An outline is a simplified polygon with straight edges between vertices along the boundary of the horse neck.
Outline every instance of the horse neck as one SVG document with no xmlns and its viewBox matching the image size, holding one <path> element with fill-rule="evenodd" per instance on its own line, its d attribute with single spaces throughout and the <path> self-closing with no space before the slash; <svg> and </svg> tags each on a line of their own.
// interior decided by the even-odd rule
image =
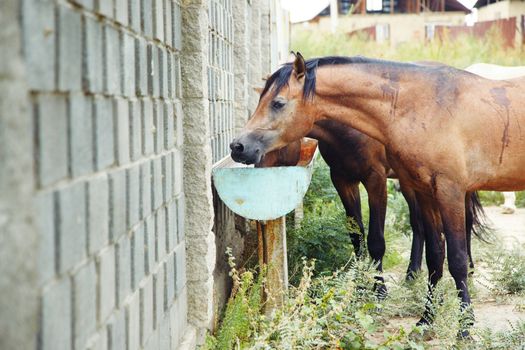
<svg viewBox="0 0 525 350">
<path fill-rule="evenodd" d="M 403 89 L 403 93 L 410 93 L 410 86 L 404 86 L 400 78 L 400 68 L 375 65 L 370 68 L 367 64 L 349 64 L 345 65 L 319 67 L 317 74 L 317 78 L 315 102 L 319 119 L 331 119 L 350 126 L 386 145 L 392 127 L 395 127 L 392 122 L 398 103 L 400 90 Z"/>
<path fill-rule="evenodd" d="M 307 136 L 308 137 L 312 138 L 330 145 L 334 144 L 335 141 L 333 133 L 327 126 L 330 121 L 326 120 L 322 120 L 316 123 L 315 123 L 312 129 Z M 345 125 L 341 125 L 342 128 L 348 127 Z"/>
</svg>

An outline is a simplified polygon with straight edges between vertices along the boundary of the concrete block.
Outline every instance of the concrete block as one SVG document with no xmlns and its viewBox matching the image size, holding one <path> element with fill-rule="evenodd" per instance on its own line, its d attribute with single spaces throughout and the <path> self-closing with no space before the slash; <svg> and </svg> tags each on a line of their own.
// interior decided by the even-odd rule
<svg viewBox="0 0 525 350">
<path fill-rule="evenodd" d="M 141 19 L 142 26 L 142 30 L 145 36 L 153 39 L 153 0 L 142 0 Z"/>
<path fill-rule="evenodd" d="M 103 64 L 104 60 L 103 51 L 103 23 L 85 15 L 83 23 L 84 38 L 83 55 L 83 65 L 85 69 L 83 71 L 83 89 L 92 92 L 102 92 L 103 86 Z"/>
<path fill-rule="evenodd" d="M 175 135 L 173 104 L 167 101 L 164 106 L 164 114 L 163 116 L 164 120 L 163 127 L 164 135 L 164 150 L 171 150 L 174 146 L 174 133 Z"/>
<path fill-rule="evenodd" d="M 111 95 L 116 95 L 122 92 L 120 90 L 121 81 L 120 81 L 122 65 L 120 59 L 120 36 L 118 31 L 114 28 L 108 25 L 107 24 L 104 28 L 105 45 L 104 48 L 105 63 L 104 61 L 104 88 L 106 92 Z"/>
<path fill-rule="evenodd" d="M 58 50 L 58 66 L 58 89 L 62 91 L 69 91 L 67 90 L 77 91 L 81 91 L 82 63 L 82 59 L 81 54 L 82 46 L 81 16 L 78 12 L 74 11 L 67 7 L 58 5 Z"/>
<path fill-rule="evenodd" d="M 154 34 L 154 38 L 160 40 L 158 41 L 164 42 L 164 0 L 153 0 L 153 4 L 154 8 L 153 10 Z"/>
<path fill-rule="evenodd" d="M 140 180 L 139 167 L 135 166 L 126 170 L 126 190 L 127 194 L 126 223 L 127 230 L 128 230 L 139 222 L 140 212 Z"/>
<path fill-rule="evenodd" d="M 175 138 L 176 144 L 177 147 L 181 149 L 183 145 L 184 136 L 183 133 L 183 121 L 184 119 L 182 105 L 178 100 L 174 105 L 175 111 L 176 134 Z"/>
<path fill-rule="evenodd" d="M 72 323 L 71 290 L 71 283 L 69 278 L 63 278 L 45 289 L 42 294 L 42 306 L 40 322 L 40 332 L 39 336 L 41 343 L 39 349 L 46 350 L 70 350 L 72 343 L 71 325 Z"/>
<path fill-rule="evenodd" d="M 119 165 L 124 165 L 130 162 L 130 117 L 129 104 L 127 100 L 119 98 L 114 100 L 114 110 L 116 123 L 115 127 L 116 145 L 116 155 L 117 161 Z"/>
<path fill-rule="evenodd" d="M 173 196 L 177 196 L 181 194 L 183 190 L 183 156 L 181 150 L 175 149 L 173 153 Z"/>
<path fill-rule="evenodd" d="M 90 180 L 88 183 L 88 190 L 87 194 L 88 198 L 88 250 L 89 254 L 93 254 L 97 252 L 108 243 L 109 237 L 109 187 L 107 175 L 103 173 Z"/>
<path fill-rule="evenodd" d="M 167 350 L 175 348 L 177 348 L 177 346 L 175 343 L 172 348 L 171 341 L 171 330 L 170 319 L 169 315 L 165 315 L 163 319 L 161 319 L 159 330 L 159 349 L 162 350 Z"/>
<path fill-rule="evenodd" d="M 135 38 L 135 77 L 136 75 L 135 84 L 136 96 L 144 96 L 148 95 L 148 65 L 149 67 L 148 58 L 148 45 L 146 41 L 142 38 Z"/>
<path fill-rule="evenodd" d="M 136 161 L 141 157 L 142 153 L 142 131 L 141 127 L 142 121 L 142 110 L 141 103 L 135 100 L 129 101 L 130 122 L 130 156 L 131 160 Z"/>
<path fill-rule="evenodd" d="M 22 1 L 22 8 L 23 51 L 26 61 L 28 87 L 33 90 L 48 91 L 54 90 L 55 86 L 55 37 L 56 33 L 55 22 L 55 10 L 53 2 L 33 1 Z"/>
<path fill-rule="evenodd" d="M 173 93 L 175 98 L 182 99 L 182 78 L 181 74 L 180 57 L 177 55 L 173 55 L 172 58 L 173 66 L 172 79 L 173 89 Z"/>
<path fill-rule="evenodd" d="M 142 345 L 145 345 L 147 340 L 151 337 L 154 327 L 154 313 L 155 307 L 154 302 L 153 277 L 149 276 L 140 286 L 140 306 L 141 332 L 140 337 Z"/>
<path fill-rule="evenodd" d="M 152 209 L 151 205 L 152 201 L 151 202 L 152 194 L 152 179 L 150 161 L 146 161 L 140 165 L 140 192 L 141 218 L 144 218 L 151 214 Z"/>
<path fill-rule="evenodd" d="M 168 222 L 167 231 L 170 244 L 168 252 L 170 253 L 179 242 L 178 231 L 178 220 L 177 201 L 170 201 L 167 207 Z"/>
<path fill-rule="evenodd" d="M 185 240 L 185 223 L 184 221 L 186 209 L 185 208 L 185 199 L 184 194 L 183 194 L 178 197 L 176 201 L 177 209 L 177 224 L 178 241 L 179 243 Z"/>
<path fill-rule="evenodd" d="M 64 96 L 52 95 L 39 95 L 36 108 L 35 122 L 36 140 L 35 139 L 36 148 L 35 153 L 38 173 L 38 177 L 40 186 L 46 186 L 66 177 L 68 174 L 68 149 L 67 114 L 66 101 Z"/>
<path fill-rule="evenodd" d="M 164 32 L 165 44 L 168 46 L 173 47 L 173 39 L 172 30 L 173 26 L 172 21 L 172 7 L 173 1 L 171 0 L 163 0 L 164 2 Z"/>
<path fill-rule="evenodd" d="M 129 0 L 129 17 L 128 21 L 130 26 L 135 32 L 140 33 L 141 29 L 141 15 L 140 0 Z"/>
<path fill-rule="evenodd" d="M 187 280 L 186 275 L 186 248 L 185 241 L 181 241 L 183 242 L 179 243 L 175 250 L 175 260 L 176 276 L 175 287 L 177 296 L 180 292 L 186 285 Z"/>
<path fill-rule="evenodd" d="M 136 350 L 140 349 L 140 326 L 141 328 L 140 319 L 140 304 L 139 293 L 138 291 L 134 293 L 129 302 L 125 307 L 126 311 L 126 332 L 128 339 L 128 343 L 127 350 Z"/>
<path fill-rule="evenodd" d="M 158 52 L 159 60 L 159 66 L 158 64 L 159 72 L 159 96 L 166 98 L 170 98 L 168 91 L 168 73 L 167 60 L 168 54 L 163 48 L 159 48 Z"/>
<path fill-rule="evenodd" d="M 74 339 L 75 349 L 84 349 L 90 336 L 95 333 L 97 321 L 97 277 L 95 265 L 94 261 L 89 261 L 87 264 L 79 268 L 73 275 L 73 291 Z"/>
<path fill-rule="evenodd" d="M 173 238 L 171 234 L 171 228 L 173 221 L 173 219 L 170 214 L 169 209 L 169 204 L 165 206 L 164 206 L 158 210 L 164 212 L 164 229 L 165 235 L 166 253 L 168 254 L 172 252 L 173 251 L 174 243 Z"/>
<path fill-rule="evenodd" d="M 35 197 L 33 213 L 35 214 L 35 222 L 38 233 L 39 240 L 38 251 L 38 268 L 39 286 L 43 285 L 55 275 L 55 225 L 54 220 L 55 216 L 54 211 L 54 200 L 52 192 L 39 192 Z"/>
<path fill-rule="evenodd" d="M 126 221 L 127 194 L 126 193 L 126 176 L 124 168 L 109 174 L 110 204 L 110 240 L 114 242 L 119 237 L 127 232 Z"/>
<path fill-rule="evenodd" d="M 169 313 L 170 317 L 171 334 L 171 338 L 172 344 L 180 344 L 186 330 L 188 326 L 187 316 L 188 308 L 187 289 L 185 287 L 178 296 L 176 301 L 170 309 Z"/>
<path fill-rule="evenodd" d="M 182 48 L 182 24 L 181 7 L 179 3 L 173 1 L 172 8 L 172 23 L 173 27 L 172 31 L 173 39 L 173 45 L 176 50 L 180 51 Z"/>
<path fill-rule="evenodd" d="M 156 331 L 148 338 L 144 347 L 144 350 L 159 350 L 159 336 L 158 331 Z"/>
<path fill-rule="evenodd" d="M 122 308 L 114 312 L 110 318 L 107 323 L 107 331 L 109 347 L 110 350 L 126 350 L 127 336 L 127 327 L 126 310 Z"/>
<path fill-rule="evenodd" d="M 115 160 L 114 141 L 114 130 L 113 105 L 111 99 L 103 97 L 94 97 L 94 119 L 95 141 L 95 164 L 97 170 L 101 170 L 114 164 Z"/>
<path fill-rule="evenodd" d="M 67 271 L 86 257 L 86 198 L 85 183 L 75 183 L 57 192 L 58 208 L 58 244 L 59 250 L 58 254 L 59 258 L 59 269 L 60 273 Z"/>
<path fill-rule="evenodd" d="M 98 314 L 100 323 L 103 324 L 108 318 L 114 309 L 116 304 L 116 294 L 117 280 L 120 276 L 116 276 L 116 264 L 117 266 L 115 246 L 111 245 L 102 251 L 97 259 L 99 275 L 99 292 L 100 298 L 99 305 L 100 309 Z"/>
<path fill-rule="evenodd" d="M 109 349 L 108 344 L 108 334 L 106 328 L 102 328 L 94 337 L 90 338 L 87 345 L 85 349 L 88 350 L 107 350 Z"/>
<path fill-rule="evenodd" d="M 123 305 L 125 299 L 131 290 L 131 253 L 132 255 L 131 246 L 131 242 L 130 238 L 127 234 L 122 236 L 121 236 L 116 245 L 116 275 L 117 285 L 116 302 L 119 307 Z"/>
<path fill-rule="evenodd" d="M 115 5 L 115 21 L 119 23 L 124 26 L 128 26 L 128 0 L 114 0 L 115 2 L 114 7 Z"/>
<path fill-rule="evenodd" d="M 160 208 L 157 212 L 155 216 L 156 222 L 156 231 L 158 259 L 160 261 L 164 260 L 165 255 L 166 256 L 167 252 L 166 229 L 166 214 L 164 208 Z"/>
<path fill-rule="evenodd" d="M 166 283 L 165 264 L 160 264 L 157 269 L 153 275 L 153 282 L 155 297 L 155 313 L 154 311 L 155 319 L 155 328 L 158 328 L 159 323 L 164 319 L 165 311 L 166 311 L 167 301 L 165 297 L 166 293 Z"/>
<path fill-rule="evenodd" d="M 170 253 L 167 257 L 165 261 L 166 275 L 166 295 L 167 307 L 169 308 L 173 302 L 176 295 L 176 288 L 175 290 L 176 285 L 177 271 L 176 266 L 175 253 Z"/>
<path fill-rule="evenodd" d="M 162 157 L 162 180 L 163 198 L 163 202 L 169 202 L 173 196 L 173 179 L 172 172 L 173 168 L 172 161 L 172 156 L 173 155 L 169 154 Z"/>
<path fill-rule="evenodd" d="M 152 168 L 153 180 L 152 184 L 153 188 L 153 199 L 152 206 L 153 210 L 158 209 L 163 203 L 163 197 L 162 190 L 163 192 L 162 181 L 162 162 L 160 156 L 152 160 Z"/>
<path fill-rule="evenodd" d="M 152 270 L 156 267 L 156 261 L 158 261 L 156 251 L 156 224 L 154 216 L 149 216 L 145 221 L 145 228 L 144 232 L 145 236 L 145 270 L 147 274 L 151 274 Z"/>
<path fill-rule="evenodd" d="M 121 89 L 123 95 L 129 97 L 135 96 L 136 89 L 135 82 L 135 71 L 136 67 L 135 62 L 135 39 L 130 35 L 126 33 L 121 33 L 122 47 L 122 60 Z M 126 0 L 118 0 L 121 1 L 128 1 Z"/>
<path fill-rule="evenodd" d="M 157 46 L 152 44 L 148 44 L 147 49 L 147 66 L 148 88 L 148 94 L 154 97 L 159 97 L 159 87 L 160 77 L 158 76 L 159 72 L 159 63 L 158 50 Z"/>
<path fill-rule="evenodd" d="M 93 144 L 92 107 L 93 103 L 90 97 L 83 94 L 70 94 L 68 104 L 68 109 L 70 132 L 71 140 L 70 138 L 71 176 L 76 177 L 92 173 L 94 165 Z"/>
<path fill-rule="evenodd" d="M 154 112 L 153 116 L 154 127 L 154 131 L 153 135 L 154 139 L 154 150 L 156 154 L 162 152 L 164 144 L 164 102 L 160 100 L 153 101 Z"/>
<path fill-rule="evenodd" d="M 114 11 L 114 1 L 116 0 L 99 0 L 95 3 L 97 3 L 97 12 L 101 15 L 111 19 L 112 17 L 113 19 Z"/>
<path fill-rule="evenodd" d="M 141 122 L 142 138 L 142 151 L 143 155 L 149 155 L 153 153 L 154 149 L 154 143 L 155 125 L 153 119 L 153 103 L 151 99 L 146 98 L 142 100 Z"/>
<path fill-rule="evenodd" d="M 133 291 L 139 288 L 139 284 L 143 279 L 145 275 L 145 246 L 146 242 L 144 232 L 144 225 L 140 225 L 132 234 L 131 240 L 132 258 L 132 273 L 131 286 Z"/>
</svg>

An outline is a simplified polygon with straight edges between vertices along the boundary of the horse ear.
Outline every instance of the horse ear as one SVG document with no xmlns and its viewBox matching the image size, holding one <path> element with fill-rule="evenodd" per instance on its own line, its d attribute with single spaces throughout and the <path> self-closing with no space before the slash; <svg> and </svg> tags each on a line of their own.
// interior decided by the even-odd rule
<svg viewBox="0 0 525 350">
<path fill-rule="evenodd" d="M 298 52 L 295 55 L 295 59 L 293 64 L 293 68 L 295 76 L 298 80 L 305 76 L 306 70 L 306 64 L 304 59 L 302 55 Z"/>
</svg>

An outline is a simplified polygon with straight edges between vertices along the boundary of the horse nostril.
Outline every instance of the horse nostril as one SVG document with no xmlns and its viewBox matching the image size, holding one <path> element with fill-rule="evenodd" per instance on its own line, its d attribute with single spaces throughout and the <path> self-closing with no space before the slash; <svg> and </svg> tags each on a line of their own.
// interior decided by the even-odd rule
<svg viewBox="0 0 525 350">
<path fill-rule="evenodd" d="M 244 146 L 240 143 L 236 142 L 232 142 L 230 145 L 231 150 L 235 152 L 243 152 L 244 148 Z"/>
</svg>

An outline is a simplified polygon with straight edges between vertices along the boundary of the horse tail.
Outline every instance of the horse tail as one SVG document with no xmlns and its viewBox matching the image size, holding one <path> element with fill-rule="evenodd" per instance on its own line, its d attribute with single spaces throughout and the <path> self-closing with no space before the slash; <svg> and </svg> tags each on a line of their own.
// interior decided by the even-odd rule
<svg viewBox="0 0 525 350">
<path fill-rule="evenodd" d="M 489 221 L 480 200 L 479 196 L 477 192 L 471 192 L 469 204 L 467 209 L 472 219 L 472 227 L 471 231 L 476 237 L 484 242 L 489 243 L 490 237 L 494 234 L 494 230 Z"/>
</svg>

